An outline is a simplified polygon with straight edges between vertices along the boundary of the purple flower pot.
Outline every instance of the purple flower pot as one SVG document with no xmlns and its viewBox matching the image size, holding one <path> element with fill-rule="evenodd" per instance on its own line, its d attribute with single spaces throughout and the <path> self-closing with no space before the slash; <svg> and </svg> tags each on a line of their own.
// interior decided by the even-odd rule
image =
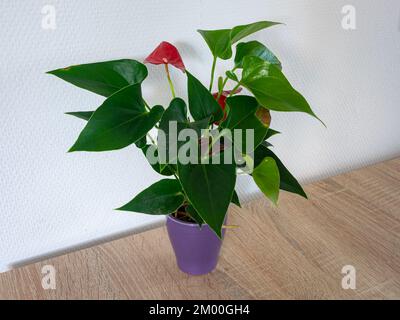
<svg viewBox="0 0 400 320">
<path fill-rule="evenodd" d="M 199 224 L 183 222 L 168 215 L 166 224 L 170 240 L 175 253 L 178 266 L 181 271 L 193 275 L 201 275 L 206 274 L 214 270 L 217 264 L 222 243 L 222 240 L 218 238 L 208 225 L 203 225 L 200 229 Z M 225 231 L 223 228 L 222 232 L 222 236 L 224 236 Z"/>
</svg>

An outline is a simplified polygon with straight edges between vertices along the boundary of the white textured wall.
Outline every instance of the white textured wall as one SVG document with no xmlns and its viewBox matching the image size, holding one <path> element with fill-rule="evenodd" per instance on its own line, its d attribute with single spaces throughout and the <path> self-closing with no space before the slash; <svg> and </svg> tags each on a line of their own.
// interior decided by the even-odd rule
<svg viewBox="0 0 400 320">
<path fill-rule="evenodd" d="M 309 181 L 396 156 L 400 154 L 400 89 L 400 0 L 255 0 L 237 1 L 193 0 L 189 1 L 133 0 L 1 0 L 0 5 L 0 111 L 0 158 L 0 271 L 27 261 L 120 234 L 142 230 L 160 223 L 163 219 L 130 213 L 115 212 L 111 209 L 128 201 L 139 191 L 157 179 L 140 152 L 133 147 L 110 153 L 66 153 L 85 123 L 80 120 L 65 116 L 62 112 L 95 108 L 101 103 L 102 98 L 44 74 L 48 70 L 69 65 L 128 57 L 141 60 L 162 40 L 173 42 L 179 47 L 187 67 L 204 81 L 208 81 L 211 58 L 208 49 L 195 30 L 199 28 L 221 28 L 264 19 L 283 21 L 288 26 L 276 27 L 259 33 L 255 38 L 265 42 L 282 60 L 287 77 L 306 96 L 316 112 L 329 125 L 327 130 L 310 117 L 300 114 L 273 114 L 273 127 L 285 133 L 273 139 L 276 151 L 301 181 Z M 149 102 L 166 104 L 170 94 L 161 68 L 150 67 L 150 76 L 144 85 Z M 341 27 L 341 7 L 350 3 L 357 8 L 357 31 L 344 31 Z M 55 30 L 43 30 L 41 26 L 41 9 L 46 4 L 55 5 L 57 26 Z M 240 180 L 239 190 L 242 198 L 248 199 L 256 194 L 256 188 L 249 181 Z M 177 85 L 178 94 L 185 95 L 185 76 L 174 70 L 173 77 Z"/>
</svg>

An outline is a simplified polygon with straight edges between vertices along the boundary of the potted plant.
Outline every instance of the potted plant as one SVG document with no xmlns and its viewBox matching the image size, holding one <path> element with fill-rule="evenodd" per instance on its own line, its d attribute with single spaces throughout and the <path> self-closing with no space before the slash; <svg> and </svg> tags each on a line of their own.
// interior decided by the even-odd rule
<svg viewBox="0 0 400 320">
<path fill-rule="evenodd" d="M 88 151 L 93 152 L 117 150 L 134 144 L 145 153 L 153 169 L 165 178 L 155 183 L 140 193 L 130 202 L 118 209 L 155 215 L 166 215 L 168 232 L 181 270 L 190 274 L 204 274 L 213 270 L 216 266 L 226 223 L 226 215 L 230 202 L 240 206 L 235 187 L 237 174 L 250 174 L 264 195 L 276 204 L 280 189 L 307 197 L 301 186 L 270 148 L 269 137 L 280 133 L 270 128 L 271 117 L 270 110 L 280 112 L 304 112 L 316 118 L 305 98 L 294 89 L 282 72 L 281 62 L 266 46 L 257 41 L 241 42 L 244 37 L 280 23 L 262 21 L 229 29 L 215 30 L 198 30 L 212 52 L 211 80 L 207 88 L 187 70 L 177 49 L 170 43 L 162 42 L 143 62 L 163 65 L 171 91 L 172 99 L 167 109 L 159 105 L 150 107 L 142 95 L 141 87 L 148 74 L 146 66 L 139 61 L 127 59 L 78 65 L 47 72 L 79 87 L 106 97 L 104 102 L 95 111 L 67 112 L 88 122 L 69 151 Z M 175 66 L 187 75 L 188 104 L 176 95 L 169 70 L 169 66 Z M 218 59 L 227 60 L 232 58 L 234 44 L 236 49 L 233 61 L 233 67 L 215 81 L 215 67 Z M 192 139 L 180 139 L 181 134 L 188 131 Z M 149 131 L 158 128 L 158 138 L 154 137 Z M 231 135 L 230 130 L 242 131 L 242 135 Z M 187 161 L 188 150 L 195 154 Z M 234 161 L 225 161 L 227 156 L 233 156 Z M 232 84 L 231 90 L 226 90 L 227 84 Z M 218 89 L 213 91 L 215 83 Z"/>
</svg>

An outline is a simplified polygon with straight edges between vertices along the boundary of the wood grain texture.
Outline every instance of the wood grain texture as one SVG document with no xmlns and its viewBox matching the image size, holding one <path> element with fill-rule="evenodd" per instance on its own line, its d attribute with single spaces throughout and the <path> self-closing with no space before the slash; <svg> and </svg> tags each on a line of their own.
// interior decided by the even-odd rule
<svg viewBox="0 0 400 320">
<path fill-rule="evenodd" d="M 368 299 L 400 299 L 400 158 L 308 185 L 306 189 L 310 197 L 309 201 L 293 195 L 282 193 L 278 208 L 272 208 L 265 199 L 253 201 L 241 209 L 231 206 L 229 216 L 230 224 L 238 224 L 240 228 L 228 230 L 217 269 L 207 276 L 188 276 L 177 269 L 165 227 L 160 228 L 16 269 L 0 275 L 0 298 L 5 299 Z M 56 269 L 57 290 L 43 290 L 41 284 L 41 267 L 48 264 L 53 265 Z M 343 290 L 341 286 L 342 275 L 341 270 L 344 265 L 352 265 L 357 269 L 357 290 Z"/>
</svg>

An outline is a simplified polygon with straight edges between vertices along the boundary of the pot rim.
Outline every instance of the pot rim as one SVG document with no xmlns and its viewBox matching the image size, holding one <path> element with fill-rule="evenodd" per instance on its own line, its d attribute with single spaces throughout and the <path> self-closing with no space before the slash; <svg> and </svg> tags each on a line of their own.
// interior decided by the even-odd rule
<svg viewBox="0 0 400 320">
<path fill-rule="evenodd" d="M 190 227 L 199 227 L 199 224 L 191 222 L 185 222 L 178 219 L 170 215 L 169 216 L 168 214 L 167 219 L 171 219 L 173 222 Z M 202 226 L 208 225 L 206 224 L 202 224 Z"/>
</svg>

